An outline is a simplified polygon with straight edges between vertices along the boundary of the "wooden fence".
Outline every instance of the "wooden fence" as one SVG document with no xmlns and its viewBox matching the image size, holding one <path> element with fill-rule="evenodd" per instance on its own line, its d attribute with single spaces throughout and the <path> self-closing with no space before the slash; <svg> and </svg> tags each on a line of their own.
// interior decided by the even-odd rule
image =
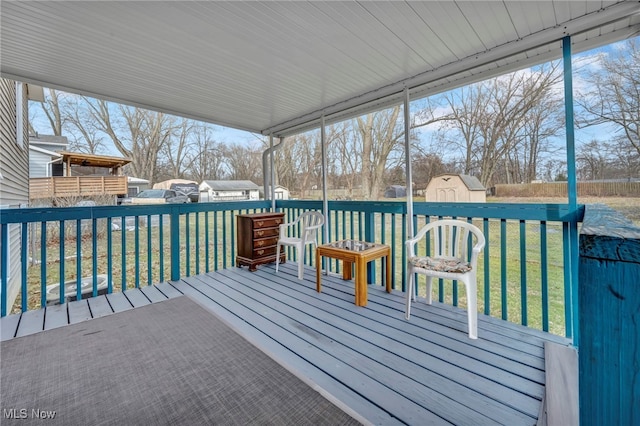
<svg viewBox="0 0 640 426">
<path fill-rule="evenodd" d="M 109 195 L 127 195 L 127 176 L 78 176 L 76 177 L 63 177 L 31 178 L 29 181 L 29 195 L 30 199 L 82 196 Z"/>
<path fill-rule="evenodd" d="M 495 185 L 492 189 L 492 195 L 500 197 L 567 197 L 567 182 L 549 182 L 547 183 L 515 184 L 501 184 Z M 640 197 L 640 182 L 577 182 L 578 196 L 621 196 Z"/>
</svg>

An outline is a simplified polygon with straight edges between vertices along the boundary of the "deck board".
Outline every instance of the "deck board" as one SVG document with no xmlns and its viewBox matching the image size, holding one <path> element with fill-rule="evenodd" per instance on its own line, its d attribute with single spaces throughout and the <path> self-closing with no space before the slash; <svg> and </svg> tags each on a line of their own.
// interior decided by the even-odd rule
<svg viewBox="0 0 640 426">
<path fill-rule="evenodd" d="M 81 299 L 83 300 L 78 300 L 67 303 L 68 308 L 69 322 L 71 324 L 82 322 L 92 318 L 91 313 L 87 299 Z"/>
<path fill-rule="evenodd" d="M 66 303 L 46 307 L 45 314 L 45 319 L 44 330 L 47 330 L 60 327 L 69 324 L 67 305 Z"/>
<path fill-rule="evenodd" d="M 20 337 L 28 335 L 42 331 L 44 326 L 44 316 L 45 310 L 40 308 L 39 310 L 27 311 L 21 314 L 20 322 L 17 329 L 16 337 Z"/>
<path fill-rule="evenodd" d="M 306 267 L 304 280 L 297 280 L 297 264 L 280 265 L 280 272 L 276 274 L 273 265 L 263 265 L 252 273 L 245 269 L 231 268 L 113 294 L 2 318 L 2 340 L 14 334 L 23 335 L 71 322 L 80 321 L 184 295 L 188 296 L 215 314 L 251 342 L 318 390 L 345 405 L 375 424 L 502 424 L 525 425 L 535 424 L 544 411 L 545 382 L 545 342 L 568 344 L 566 339 L 479 314 L 479 340 L 468 339 L 466 328 L 466 311 L 435 302 L 430 307 L 421 301 L 414 303 L 411 321 L 404 320 L 404 294 L 398 291 L 387 294 L 381 286 L 369 286 L 367 307 L 355 306 L 353 282 L 334 275 L 323 276 L 323 293 L 316 293 L 314 269 Z"/>
<path fill-rule="evenodd" d="M 129 289 L 124 292 L 125 297 L 127 298 L 134 308 L 147 305 L 151 303 L 147 297 L 138 289 Z"/>
<path fill-rule="evenodd" d="M 96 297 L 87 299 L 89 304 L 89 307 L 91 312 L 92 318 L 98 318 L 103 316 L 112 314 L 113 311 L 106 297 L 104 296 L 100 296 Z"/>
<path fill-rule="evenodd" d="M 172 286 L 170 282 L 164 282 L 166 283 L 161 283 L 156 285 L 155 287 L 164 294 L 166 298 L 172 298 L 181 296 L 182 294 Z"/>
<path fill-rule="evenodd" d="M 578 369 L 578 356 L 576 350 L 571 347 L 563 346 L 553 343 L 545 343 L 545 357 L 547 369 L 546 408 L 545 412 L 547 423 L 551 425 L 579 425 L 579 420 Z"/>
<path fill-rule="evenodd" d="M 114 313 L 117 313 L 134 308 L 129 301 L 122 292 L 115 293 L 107 294 L 106 297 Z"/>
<path fill-rule="evenodd" d="M 148 298 L 151 303 L 159 302 L 167 299 L 167 296 L 158 289 L 153 285 L 148 286 L 144 286 L 140 288 L 140 291 Z"/>
<path fill-rule="evenodd" d="M 3 341 L 11 339 L 15 336 L 21 316 L 20 314 L 12 314 L 4 317 L 0 319 L 0 341 Z"/>
</svg>

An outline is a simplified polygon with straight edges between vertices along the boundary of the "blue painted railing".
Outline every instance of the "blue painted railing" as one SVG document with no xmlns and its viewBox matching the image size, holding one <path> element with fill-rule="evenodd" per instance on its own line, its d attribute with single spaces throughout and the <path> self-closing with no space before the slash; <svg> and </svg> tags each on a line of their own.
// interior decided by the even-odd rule
<svg viewBox="0 0 640 426">
<path fill-rule="evenodd" d="M 16 308 L 22 311 L 43 307 L 47 304 L 46 286 L 87 277 L 92 279 L 92 296 L 98 295 L 98 275 L 107 275 L 107 292 L 119 291 L 225 268 L 233 265 L 235 258 L 235 214 L 261 212 L 271 207 L 268 202 L 227 202 L 222 203 L 199 203 L 179 205 L 100 206 L 86 207 L 5 209 L 0 216 L 0 245 L 1 313 L 4 317 L 12 308 L 6 304 L 11 289 L 7 285 L 11 271 L 17 275 L 20 285 Z M 80 286 L 76 286 L 76 295 L 65 294 L 65 286 L 60 285 L 59 302 L 82 297 Z M 20 271 L 10 266 L 19 263 L 9 257 L 9 246 L 20 246 Z M 13 242 L 16 237 L 25 244 Z"/>
<path fill-rule="evenodd" d="M 107 293 L 235 266 L 236 247 L 236 214 L 268 211 L 271 202 L 261 201 L 232 202 L 174 205 L 7 209 L 0 217 L 2 301 L 2 317 L 11 311 L 35 309 L 46 305 L 46 286 L 83 277 L 92 277 L 92 297 L 98 294 L 98 275 L 107 275 Z M 478 305 L 485 314 L 559 334 L 572 335 L 571 287 L 574 283 L 570 266 L 569 223 L 582 221 L 584 207 L 572 213 L 567 205 L 555 204 L 443 203 L 414 203 L 414 229 L 440 217 L 455 217 L 472 222 L 486 233 L 487 245 L 479 261 Z M 407 279 L 405 268 L 406 204 L 400 202 L 329 201 L 329 240 L 356 239 L 388 244 L 391 248 L 393 287 L 404 291 Z M 7 252 L 12 237 L 29 243 L 21 245 L 21 267 L 18 272 L 20 285 L 18 301 L 13 308 L 7 305 L 9 264 Z M 293 221 L 302 211 L 322 209 L 322 201 L 277 200 L 277 208 L 285 213 L 286 221 Z M 436 289 L 438 300 L 455 305 L 465 305 L 464 289 L 441 281 Z M 382 283 L 382 262 L 376 261 L 368 265 L 369 282 Z M 341 265 L 334 260 L 327 260 L 326 268 L 331 272 L 340 272 Z M 304 262 L 313 266 L 315 254 L 308 249 Z M 425 286 L 418 281 L 417 291 L 424 297 Z M 289 249 L 288 258 L 295 260 L 299 254 Z M 58 301 L 63 302 L 69 297 L 61 290 Z M 74 298 L 83 297 L 78 285 Z M 419 250 L 426 254 L 430 247 L 423 246 Z"/>
</svg>

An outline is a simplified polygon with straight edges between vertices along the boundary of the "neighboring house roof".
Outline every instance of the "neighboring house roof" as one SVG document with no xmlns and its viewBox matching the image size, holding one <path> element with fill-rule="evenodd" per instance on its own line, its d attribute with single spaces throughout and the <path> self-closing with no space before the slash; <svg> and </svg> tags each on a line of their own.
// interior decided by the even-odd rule
<svg viewBox="0 0 640 426">
<path fill-rule="evenodd" d="M 35 135 L 37 136 L 29 135 L 29 142 L 30 146 L 36 146 L 40 148 L 45 149 L 57 151 L 62 151 L 67 149 L 68 145 L 68 141 L 67 137 L 63 136 L 45 135 Z"/>
<path fill-rule="evenodd" d="M 54 157 L 60 159 L 63 157 L 60 153 L 56 152 L 46 149 L 30 144 L 29 146 L 29 150 L 31 151 L 35 151 L 49 156 L 53 159 Z"/>
<path fill-rule="evenodd" d="M 285 187 L 281 185 L 275 185 L 275 190 L 279 190 L 279 189 L 283 190 L 288 191 L 288 188 Z M 264 192 L 264 186 L 259 186 L 259 190 Z"/>
<path fill-rule="evenodd" d="M 208 186 L 213 190 L 218 191 L 250 190 L 259 190 L 260 188 L 258 185 L 251 181 L 247 180 L 206 180 L 202 183 Z"/>
<path fill-rule="evenodd" d="M 171 189 L 171 185 L 176 184 L 192 184 L 199 185 L 196 181 L 184 179 L 170 179 L 160 182 L 156 183 L 153 185 L 153 189 Z"/>
<path fill-rule="evenodd" d="M 149 184 L 149 180 L 144 179 L 135 177 L 127 176 L 128 184 Z"/>
</svg>

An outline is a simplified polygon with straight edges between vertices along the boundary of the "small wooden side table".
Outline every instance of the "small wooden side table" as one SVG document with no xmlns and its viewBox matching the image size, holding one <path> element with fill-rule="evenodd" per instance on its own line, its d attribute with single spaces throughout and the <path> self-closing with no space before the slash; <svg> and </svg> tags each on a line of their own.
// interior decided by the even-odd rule
<svg viewBox="0 0 640 426">
<path fill-rule="evenodd" d="M 352 266 L 355 262 L 356 267 L 355 276 L 355 304 L 358 306 L 367 306 L 367 278 L 366 267 L 368 263 L 379 258 L 384 258 L 386 272 L 385 283 L 387 292 L 391 293 L 390 247 L 386 245 L 354 240 L 344 240 L 318 246 L 316 253 L 316 273 L 317 291 L 321 293 L 321 257 L 328 257 L 343 261 L 343 279 L 348 280 L 352 279 Z"/>
</svg>

